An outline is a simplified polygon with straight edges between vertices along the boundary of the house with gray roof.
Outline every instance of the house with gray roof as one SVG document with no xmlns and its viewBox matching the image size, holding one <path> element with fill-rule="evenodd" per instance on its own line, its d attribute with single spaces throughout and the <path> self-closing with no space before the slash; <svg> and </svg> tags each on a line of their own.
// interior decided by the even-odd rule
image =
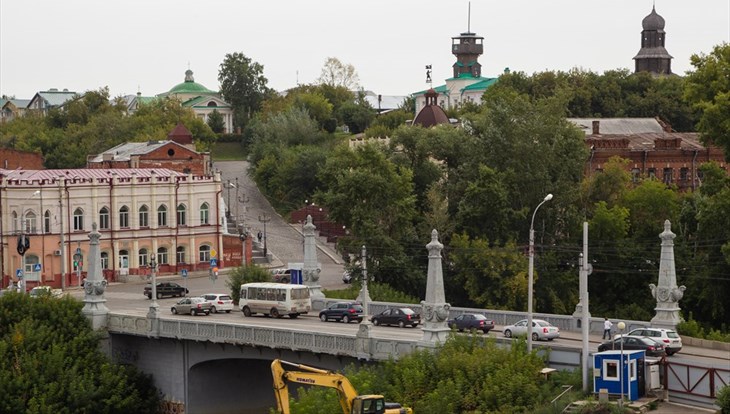
<svg viewBox="0 0 730 414">
<path fill-rule="evenodd" d="M 27 109 L 33 111 L 37 111 L 43 114 L 47 113 L 49 109 L 61 107 L 70 100 L 79 95 L 75 92 L 67 90 L 69 89 L 64 89 L 60 92 L 57 88 L 52 88 L 47 91 L 41 91 L 36 93 L 27 105 Z"/>
</svg>

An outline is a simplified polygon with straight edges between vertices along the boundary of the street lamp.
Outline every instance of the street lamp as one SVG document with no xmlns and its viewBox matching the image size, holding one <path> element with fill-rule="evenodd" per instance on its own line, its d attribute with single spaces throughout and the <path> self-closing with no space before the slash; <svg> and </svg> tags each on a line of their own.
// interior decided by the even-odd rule
<svg viewBox="0 0 730 414">
<path fill-rule="evenodd" d="M 266 223 L 270 221 L 271 219 L 267 214 L 263 214 L 258 216 L 258 220 L 263 223 L 264 227 L 263 239 L 264 247 L 264 255 L 268 263 L 267 239 L 267 230 Z"/>
<path fill-rule="evenodd" d="M 151 299 L 152 301 L 150 305 L 147 317 L 150 318 L 159 318 L 159 306 L 157 302 L 156 277 L 156 268 L 157 264 L 154 255 L 150 260 L 149 264 L 151 271 Z"/>
<path fill-rule="evenodd" d="M 618 402 L 618 406 L 621 410 L 623 408 L 624 390 L 624 360 L 623 347 L 624 337 L 623 332 L 626 326 L 624 322 L 620 321 L 617 325 L 618 329 L 621 331 L 620 342 L 620 365 L 619 369 L 620 379 L 620 398 Z"/>
<path fill-rule="evenodd" d="M 527 323 L 528 327 L 527 332 L 527 349 L 528 353 L 532 351 L 533 316 L 533 280 L 534 258 L 534 222 L 535 216 L 539 208 L 546 202 L 551 200 L 553 196 L 552 194 L 547 194 L 543 200 L 535 209 L 532 216 L 529 234 L 529 256 L 528 279 L 528 308 Z"/>
<path fill-rule="evenodd" d="M 241 266 L 244 267 L 247 265 L 246 258 L 246 242 L 248 234 L 247 233 L 243 228 L 243 224 L 239 224 L 238 226 L 239 234 L 239 238 L 242 243 L 242 259 Z"/>
<path fill-rule="evenodd" d="M 21 270 L 20 274 L 22 277 L 19 281 L 19 289 L 22 285 L 22 292 L 26 294 L 26 288 L 25 290 L 26 282 L 26 274 L 25 276 L 26 268 L 26 259 L 25 254 L 29 246 L 29 240 L 26 239 L 26 214 L 27 208 L 23 205 L 21 213 L 21 233 L 20 238 L 18 242 L 18 252 L 21 256 Z M 23 203 L 28 200 L 40 194 L 40 190 L 37 190 L 29 196 L 23 200 Z"/>
</svg>

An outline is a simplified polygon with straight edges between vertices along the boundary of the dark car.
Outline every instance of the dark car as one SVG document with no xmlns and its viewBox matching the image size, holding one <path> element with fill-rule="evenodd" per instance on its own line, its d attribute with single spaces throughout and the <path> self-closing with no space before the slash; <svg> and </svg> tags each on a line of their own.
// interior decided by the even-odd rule
<svg viewBox="0 0 730 414">
<path fill-rule="evenodd" d="M 192 297 L 181 299 L 175 304 L 171 307 L 171 312 L 174 314 L 190 314 L 193 316 L 200 314 L 209 315 L 211 311 L 211 304 L 202 297 Z"/>
<path fill-rule="evenodd" d="M 359 323 L 363 318 L 363 308 L 359 302 L 336 302 L 320 312 L 319 315 L 320 320 L 324 322 L 331 320 L 341 321 L 345 323 L 355 320 Z"/>
<path fill-rule="evenodd" d="M 420 322 L 420 315 L 411 309 L 409 308 L 389 308 L 371 318 L 373 325 L 397 325 L 401 327 L 409 326 L 414 327 L 418 326 Z"/>
<path fill-rule="evenodd" d="M 157 300 L 165 296 L 170 296 L 174 297 L 178 296 L 182 297 L 189 293 L 188 289 L 176 283 L 172 282 L 161 282 L 156 284 L 156 294 Z M 144 288 L 143 294 L 150 299 L 152 298 L 152 284 L 147 284 Z"/>
<path fill-rule="evenodd" d="M 481 331 L 486 334 L 495 326 L 493 320 L 487 319 L 484 315 L 467 313 L 460 315 L 453 319 L 447 320 L 447 325 L 452 329 L 458 329 L 460 332 L 465 330 L 469 331 L 473 329 Z"/>
<path fill-rule="evenodd" d="M 655 341 L 655 340 L 645 337 L 631 336 L 623 336 L 601 344 L 598 347 L 598 351 L 601 352 L 611 350 L 618 350 L 622 349 L 621 343 L 623 340 L 623 350 L 644 350 L 648 356 L 662 357 L 666 355 L 666 351 L 664 345 Z"/>
</svg>

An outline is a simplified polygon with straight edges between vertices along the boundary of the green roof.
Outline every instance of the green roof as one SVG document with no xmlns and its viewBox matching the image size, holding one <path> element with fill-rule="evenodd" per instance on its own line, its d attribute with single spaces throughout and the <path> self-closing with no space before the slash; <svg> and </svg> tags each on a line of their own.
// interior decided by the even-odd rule
<svg viewBox="0 0 730 414">
<path fill-rule="evenodd" d="M 193 81 L 186 81 L 175 86 L 166 94 L 196 94 L 217 95 L 217 92 L 208 89 L 204 86 L 200 84 Z"/>
<path fill-rule="evenodd" d="M 434 88 L 433 89 L 438 93 L 444 93 L 448 92 L 447 86 L 445 84 L 443 85 L 438 86 Z M 428 90 L 425 90 L 413 93 L 412 95 L 422 95 L 426 93 L 430 89 L 426 89 Z"/>
<path fill-rule="evenodd" d="M 212 107 L 208 107 L 207 104 L 203 105 L 198 105 L 202 102 L 208 101 L 212 97 L 208 96 L 197 96 L 186 101 L 182 103 L 182 106 L 188 107 L 205 108 L 230 108 L 230 105 L 223 105 Z"/>
<path fill-rule="evenodd" d="M 491 86 L 497 82 L 498 78 L 486 78 L 482 80 L 473 84 L 467 86 L 462 89 L 462 91 L 480 90 L 485 89 Z"/>
</svg>

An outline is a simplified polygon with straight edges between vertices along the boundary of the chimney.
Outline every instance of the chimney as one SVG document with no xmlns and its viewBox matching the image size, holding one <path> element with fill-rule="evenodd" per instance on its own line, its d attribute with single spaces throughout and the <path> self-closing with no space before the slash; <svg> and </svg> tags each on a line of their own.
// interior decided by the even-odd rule
<svg viewBox="0 0 730 414">
<path fill-rule="evenodd" d="M 595 135 L 599 135 L 600 133 L 600 121 L 598 120 L 593 120 L 592 123 L 592 134 Z"/>
</svg>

